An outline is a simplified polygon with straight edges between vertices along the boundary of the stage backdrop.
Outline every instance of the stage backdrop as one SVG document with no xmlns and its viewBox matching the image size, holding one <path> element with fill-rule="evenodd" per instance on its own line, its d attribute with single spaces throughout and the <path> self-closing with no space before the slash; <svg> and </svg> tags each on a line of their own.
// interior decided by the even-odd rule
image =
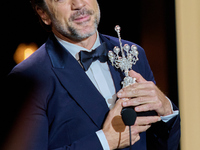
<svg viewBox="0 0 200 150">
<path fill-rule="evenodd" d="M 177 32 L 177 37 L 178 59 L 178 76 L 179 98 L 179 103 L 182 121 L 181 125 L 182 129 L 181 150 L 195 150 L 199 149 L 200 145 L 200 10 L 199 8 L 200 4 L 200 0 L 176 0 L 176 10 Z"/>
</svg>

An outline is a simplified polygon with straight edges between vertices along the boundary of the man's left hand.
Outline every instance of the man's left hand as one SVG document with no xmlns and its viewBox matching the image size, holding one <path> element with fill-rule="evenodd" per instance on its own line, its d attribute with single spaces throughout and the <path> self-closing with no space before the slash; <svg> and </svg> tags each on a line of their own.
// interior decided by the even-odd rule
<svg viewBox="0 0 200 150">
<path fill-rule="evenodd" d="M 137 83 L 133 84 L 122 89 L 117 93 L 117 96 L 121 99 L 125 98 L 124 99 L 128 98 L 130 100 L 123 102 L 123 107 L 134 106 L 135 106 L 135 111 L 138 112 L 143 112 L 147 111 L 154 110 L 157 112 L 158 116 L 165 116 L 169 115 L 173 113 L 170 102 L 169 101 L 166 97 L 153 82 L 149 81 L 147 81 L 139 74 L 132 70 L 129 72 L 129 76 L 130 76 L 137 79 L 136 80 Z"/>
</svg>

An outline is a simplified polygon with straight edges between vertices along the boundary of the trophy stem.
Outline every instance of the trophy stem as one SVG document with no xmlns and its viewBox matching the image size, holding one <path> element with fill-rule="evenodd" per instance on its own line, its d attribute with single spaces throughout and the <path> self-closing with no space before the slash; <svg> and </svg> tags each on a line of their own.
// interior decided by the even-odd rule
<svg viewBox="0 0 200 150">
<path fill-rule="evenodd" d="M 122 82 L 121 82 L 123 86 L 122 88 L 124 88 L 132 84 L 136 83 L 136 78 L 133 78 L 129 76 L 126 76 Z"/>
<path fill-rule="evenodd" d="M 121 52 L 122 53 L 122 57 L 125 58 L 125 54 L 124 53 L 122 44 L 121 40 L 120 31 L 121 29 L 119 25 L 118 24 L 115 28 L 116 33 L 117 32 L 119 40 Z"/>
<path fill-rule="evenodd" d="M 121 39 L 120 32 L 117 32 L 119 40 L 121 52 L 122 53 L 122 57 L 125 58 L 125 56 L 122 45 Z"/>
<path fill-rule="evenodd" d="M 128 75 L 129 71 L 130 70 L 125 70 L 125 72 L 124 72 L 126 77 L 130 76 Z"/>
<path fill-rule="evenodd" d="M 136 83 L 136 78 L 133 78 L 129 76 L 129 70 L 132 69 L 132 65 L 134 64 L 135 65 L 138 60 L 138 54 L 139 54 L 137 50 L 137 46 L 136 45 L 132 45 L 131 47 L 127 44 L 124 45 L 124 48 L 122 45 L 120 33 L 121 29 L 119 25 L 116 25 L 115 27 L 115 31 L 117 32 L 119 40 L 120 48 L 117 46 L 114 47 L 113 51 L 109 51 L 108 55 L 110 62 L 111 60 L 112 65 L 116 67 L 116 68 L 120 68 L 120 69 L 123 73 L 124 71 L 125 77 L 122 82 L 123 88 L 128 86 L 134 83 Z M 121 51 L 121 56 L 119 56 L 119 52 Z M 126 51 L 126 55 L 125 57 L 125 53 Z"/>
</svg>

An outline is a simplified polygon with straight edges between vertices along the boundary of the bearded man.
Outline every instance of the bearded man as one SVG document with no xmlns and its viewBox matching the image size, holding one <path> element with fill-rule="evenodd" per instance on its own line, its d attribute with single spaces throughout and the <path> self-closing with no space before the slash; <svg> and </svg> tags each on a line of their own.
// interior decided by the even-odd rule
<svg viewBox="0 0 200 150">
<path fill-rule="evenodd" d="M 143 49 L 138 44 L 139 60 L 129 73 L 131 77 L 136 78 L 136 83 L 122 89 L 121 85 L 124 75 L 120 70 L 112 66 L 111 62 L 106 59 L 108 51 L 119 45 L 118 39 L 110 36 L 100 34 L 97 29 L 100 19 L 100 9 L 97 0 L 31 0 L 34 9 L 38 15 L 42 24 L 52 32 L 47 42 L 43 45 L 32 55 L 13 69 L 8 77 L 10 90 L 17 99 L 17 103 L 21 105 L 19 116 L 16 120 L 16 125 L 8 141 L 7 149 L 32 150 L 92 150 L 129 149 L 129 128 L 125 126 L 121 120 L 121 111 L 123 107 L 134 106 L 136 113 L 151 111 L 155 111 L 157 116 L 138 116 L 135 123 L 131 128 L 131 135 L 132 137 L 131 146 L 133 150 L 176 150 L 178 146 L 180 138 L 180 118 L 178 108 L 156 87 L 154 78 Z M 85 64 L 82 60 L 83 55 L 91 53 L 105 59 L 99 59 L 95 56 L 91 64 Z M 122 44 L 137 45 L 132 42 L 122 40 Z"/>
</svg>

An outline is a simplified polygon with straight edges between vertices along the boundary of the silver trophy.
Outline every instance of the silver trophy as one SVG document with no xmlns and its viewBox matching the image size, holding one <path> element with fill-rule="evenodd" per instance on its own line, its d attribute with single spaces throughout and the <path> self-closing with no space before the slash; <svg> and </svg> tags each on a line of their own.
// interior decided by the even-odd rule
<svg viewBox="0 0 200 150">
<path fill-rule="evenodd" d="M 109 51 L 108 54 L 109 59 L 111 62 L 113 67 L 114 65 L 116 68 L 120 68 L 123 73 L 124 71 L 125 76 L 124 80 L 122 82 L 123 88 L 136 82 L 136 78 L 133 78 L 128 75 L 129 70 L 131 70 L 134 63 L 134 66 L 139 59 L 138 57 L 139 53 L 137 50 L 137 46 L 136 45 L 132 45 L 131 47 L 127 44 L 126 43 L 123 47 L 122 45 L 120 33 L 121 27 L 118 25 L 115 26 L 115 31 L 117 32 L 119 40 L 120 46 L 120 48 L 117 46 L 114 47 L 113 51 Z M 121 51 L 121 56 L 119 56 L 119 54 Z"/>
</svg>

